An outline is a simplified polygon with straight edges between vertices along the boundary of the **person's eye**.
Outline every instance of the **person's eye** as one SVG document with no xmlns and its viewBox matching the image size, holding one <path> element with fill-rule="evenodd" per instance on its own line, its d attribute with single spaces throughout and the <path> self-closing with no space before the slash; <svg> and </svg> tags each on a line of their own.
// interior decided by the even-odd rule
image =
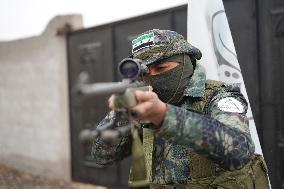
<svg viewBox="0 0 284 189">
<path fill-rule="evenodd" d="M 170 65 L 166 64 L 158 64 L 160 65 L 155 65 L 151 67 L 150 66 L 150 70 L 149 68 L 151 74 L 154 75 L 160 74 L 169 70 L 170 69 Z"/>
<path fill-rule="evenodd" d="M 156 72 L 161 73 L 167 70 L 168 67 L 166 66 L 159 66 L 157 67 L 156 68 Z"/>
<path fill-rule="evenodd" d="M 159 66 L 155 68 L 158 70 L 162 70 L 166 69 L 166 66 Z"/>
</svg>

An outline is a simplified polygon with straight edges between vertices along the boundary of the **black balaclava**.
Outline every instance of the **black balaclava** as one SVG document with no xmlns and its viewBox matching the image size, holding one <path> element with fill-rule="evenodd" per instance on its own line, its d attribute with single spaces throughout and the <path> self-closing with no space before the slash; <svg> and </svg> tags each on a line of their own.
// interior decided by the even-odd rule
<svg viewBox="0 0 284 189">
<path fill-rule="evenodd" d="M 176 66 L 176 67 L 163 73 L 156 75 L 148 75 L 144 77 L 143 78 L 145 83 L 150 85 L 153 87 L 153 91 L 158 95 L 159 99 L 166 103 L 176 105 L 180 102 L 182 98 L 189 78 L 193 73 L 193 66 L 192 64 L 189 56 L 185 54 L 178 54 L 180 55 L 175 55 L 168 58 L 162 60 L 155 64 L 171 62 L 176 62 L 180 64 Z"/>
</svg>

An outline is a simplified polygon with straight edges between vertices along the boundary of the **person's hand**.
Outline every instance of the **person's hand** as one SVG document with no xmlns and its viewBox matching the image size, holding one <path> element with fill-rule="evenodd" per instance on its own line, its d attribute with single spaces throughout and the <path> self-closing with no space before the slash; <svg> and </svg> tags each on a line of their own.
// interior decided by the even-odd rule
<svg viewBox="0 0 284 189">
<path fill-rule="evenodd" d="M 136 119 L 145 120 L 147 120 L 151 122 L 157 126 L 160 125 L 164 118 L 167 110 L 167 108 L 166 104 L 159 99 L 157 94 L 151 91 L 142 91 L 137 90 L 135 93 L 136 98 L 139 103 L 134 107 L 132 109 L 136 115 L 132 116 Z"/>
<path fill-rule="evenodd" d="M 167 110 L 167 108 L 166 104 L 159 99 L 156 93 L 155 93 L 151 91 L 141 91 L 137 90 L 136 92 L 135 90 L 135 96 L 138 102 L 138 104 L 132 108 L 133 115 L 132 116 L 133 119 L 146 120 L 147 120 L 156 125 L 160 125 L 164 118 Z M 115 109 L 114 104 L 114 95 L 112 95 L 108 100 L 109 107 L 113 110 Z"/>
</svg>

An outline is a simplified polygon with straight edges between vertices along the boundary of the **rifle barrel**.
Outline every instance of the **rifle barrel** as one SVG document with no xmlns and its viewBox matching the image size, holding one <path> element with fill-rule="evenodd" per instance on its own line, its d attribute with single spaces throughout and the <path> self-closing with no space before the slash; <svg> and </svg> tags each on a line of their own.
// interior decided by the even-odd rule
<svg viewBox="0 0 284 189">
<path fill-rule="evenodd" d="M 94 96 L 101 95 L 118 93 L 122 93 L 128 88 L 134 88 L 138 87 L 145 86 L 144 82 L 135 82 L 131 83 L 125 82 L 106 82 L 108 83 L 103 83 L 85 84 L 79 84 L 77 90 L 77 94 L 84 96 Z"/>
</svg>

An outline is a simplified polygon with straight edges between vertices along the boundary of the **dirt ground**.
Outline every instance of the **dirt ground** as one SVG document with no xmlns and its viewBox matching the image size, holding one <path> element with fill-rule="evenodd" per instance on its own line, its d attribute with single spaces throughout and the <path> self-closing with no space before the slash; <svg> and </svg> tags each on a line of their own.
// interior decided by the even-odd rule
<svg viewBox="0 0 284 189">
<path fill-rule="evenodd" d="M 86 184 L 75 182 L 68 182 L 61 180 L 55 180 L 47 179 L 43 177 L 36 175 L 19 171 L 16 170 L 0 164 L 0 189 L 107 189 L 107 188 L 99 186 L 97 186 Z"/>
</svg>

